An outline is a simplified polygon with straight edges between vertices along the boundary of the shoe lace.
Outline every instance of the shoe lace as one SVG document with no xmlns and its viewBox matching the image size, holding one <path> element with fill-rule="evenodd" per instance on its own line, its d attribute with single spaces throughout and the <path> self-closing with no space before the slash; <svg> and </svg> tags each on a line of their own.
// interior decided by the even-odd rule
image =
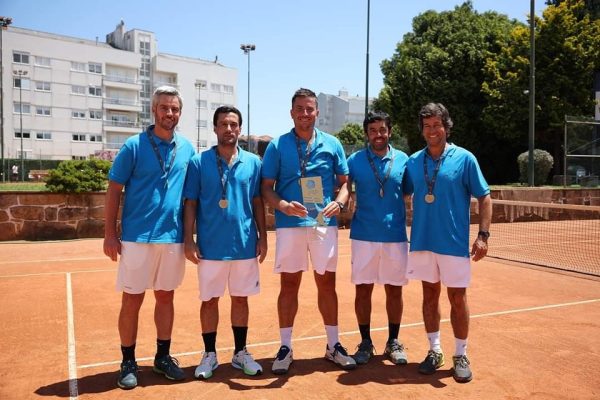
<svg viewBox="0 0 600 400">
<path fill-rule="evenodd" d="M 362 341 L 357 347 L 357 350 L 360 352 L 364 352 L 368 353 L 372 352 L 375 353 L 375 349 L 372 343 L 373 342 L 368 341 L 364 340 L 366 341 Z"/>
<path fill-rule="evenodd" d="M 290 351 L 292 350 L 286 346 L 281 346 L 276 356 L 276 359 L 281 361 L 285 359 Z"/>
<path fill-rule="evenodd" d="M 123 372 L 129 373 L 132 372 L 136 372 L 138 369 L 138 367 L 135 361 L 133 360 L 128 360 L 123 363 L 122 368 Z"/>
<path fill-rule="evenodd" d="M 429 350 L 428 353 L 428 358 L 429 356 L 432 360 L 432 361 L 436 363 L 436 364 L 441 360 L 442 354 L 432 350 Z"/>
<path fill-rule="evenodd" d="M 167 368 L 179 367 L 179 362 L 176 358 L 169 355 L 165 357 L 164 362 L 164 363 Z"/>
<path fill-rule="evenodd" d="M 392 341 L 394 342 L 388 343 L 388 347 L 389 353 L 392 353 L 398 351 L 402 351 L 404 350 L 404 346 L 396 341 Z"/>
<path fill-rule="evenodd" d="M 339 343 L 337 343 L 334 347 L 333 356 L 335 357 L 337 353 L 342 354 L 342 355 L 347 357 L 348 356 L 347 349 L 344 347 Z"/>
<path fill-rule="evenodd" d="M 455 362 L 456 366 L 463 368 L 465 368 L 469 365 L 469 361 L 467 357 L 465 356 L 461 356 L 457 358 L 456 357 Z"/>
</svg>

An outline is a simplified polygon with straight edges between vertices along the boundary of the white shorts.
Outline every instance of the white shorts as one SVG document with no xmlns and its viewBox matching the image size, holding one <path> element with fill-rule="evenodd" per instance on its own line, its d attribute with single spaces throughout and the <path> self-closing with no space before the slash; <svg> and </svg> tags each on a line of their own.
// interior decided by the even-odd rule
<svg viewBox="0 0 600 400">
<path fill-rule="evenodd" d="M 207 301 L 216 297 L 220 297 L 224 296 L 226 285 L 229 289 L 229 295 L 239 297 L 246 297 L 260 293 L 259 274 L 258 262 L 256 258 L 251 259 L 237 260 L 203 260 L 202 258 L 198 264 L 197 271 L 199 286 L 199 297 L 201 301 Z"/>
<path fill-rule="evenodd" d="M 387 284 L 397 286 L 403 286 L 407 284 L 406 271 L 408 247 L 408 242 L 371 242 L 351 239 L 352 259 L 352 275 L 351 280 L 353 284 Z"/>
<path fill-rule="evenodd" d="M 417 280 L 426 281 L 432 283 L 436 283 L 440 281 L 447 287 L 456 288 L 465 288 L 469 287 L 471 276 L 471 267 L 470 258 L 438 254 L 430 251 L 415 251 L 408 254 L 408 263 L 407 278 Z"/>
<path fill-rule="evenodd" d="M 116 289 L 131 294 L 141 294 L 147 289 L 170 291 L 174 290 L 182 283 L 185 272 L 185 257 L 183 243 L 148 243 L 122 242 L 122 248 L 117 277 Z"/>
<path fill-rule="evenodd" d="M 276 229 L 276 252 L 274 270 L 275 273 L 294 273 L 302 271 L 308 271 L 308 254 L 310 253 L 311 263 L 314 271 L 322 276 L 326 271 L 335 272 L 337 267 L 338 249 L 338 229 L 335 225 L 325 227 L 306 227 L 280 228 Z"/>
</svg>

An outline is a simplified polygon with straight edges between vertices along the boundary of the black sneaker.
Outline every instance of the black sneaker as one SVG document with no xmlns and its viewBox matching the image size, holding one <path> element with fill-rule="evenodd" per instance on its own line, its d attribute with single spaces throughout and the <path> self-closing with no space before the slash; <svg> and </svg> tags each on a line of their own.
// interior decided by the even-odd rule
<svg viewBox="0 0 600 400">
<path fill-rule="evenodd" d="M 120 388 L 127 390 L 135 388 L 138 385 L 137 380 L 138 368 L 137 363 L 133 360 L 128 360 L 121 363 L 119 375 L 117 383 Z"/>
<path fill-rule="evenodd" d="M 365 364 L 373 357 L 375 349 L 370 339 L 363 339 L 357 347 L 356 353 L 352 356 L 357 364 Z"/>
<path fill-rule="evenodd" d="M 460 383 L 464 383 L 468 382 L 472 380 L 472 373 L 470 367 L 470 363 L 466 355 L 460 356 L 453 356 L 453 377 L 455 381 Z"/>
<path fill-rule="evenodd" d="M 177 359 L 169 355 L 167 355 L 160 358 L 154 359 L 154 366 L 153 371 L 157 373 L 165 375 L 166 378 L 177 381 L 185 379 L 185 375 L 183 370 L 179 367 L 179 363 Z"/>
<path fill-rule="evenodd" d="M 442 352 L 438 352 L 431 350 L 429 350 L 427 355 L 423 362 L 419 364 L 418 372 L 422 374 L 430 375 L 435 373 L 435 371 L 444 365 L 444 356 Z"/>
</svg>

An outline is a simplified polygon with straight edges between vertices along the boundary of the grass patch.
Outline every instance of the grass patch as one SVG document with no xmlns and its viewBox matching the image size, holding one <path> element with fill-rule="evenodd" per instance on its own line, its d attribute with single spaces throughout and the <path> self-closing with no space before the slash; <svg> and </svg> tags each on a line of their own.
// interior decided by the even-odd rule
<svg viewBox="0 0 600 400">
<path fill-rule="evenodd" d="M 47 191 L 45 182 L 7 182 L 3 183 L 0 183 L 0 192 L 13 191 L 40 191 L 44 192 Z"/>
</svg>

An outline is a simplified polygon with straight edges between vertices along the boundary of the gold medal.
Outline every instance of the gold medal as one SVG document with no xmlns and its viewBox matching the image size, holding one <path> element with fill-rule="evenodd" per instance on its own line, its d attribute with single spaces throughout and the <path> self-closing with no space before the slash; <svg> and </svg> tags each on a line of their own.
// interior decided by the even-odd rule
<svg viewBox="0 0 600 400">
<path fill-rule="evenodd" d="M 383 187 L 381 187 L 379 193 L 380 197 L 383 198 L 384 196 L 384 192 Z"/>
<path fill-rule="evenodd" d="M 228 207 L 228 201 L 226 199 L 222 199 L 218 201 L 220 202 L 218 203 L 220 208 L 224 209 Z"/>
<path fill-rule="evenodd" d="M 425 202 L 429 204 L 433 203 L 435 199 L 435 196 L 432 194 L 430 193 L 425 196 Z"/>
</svg>

